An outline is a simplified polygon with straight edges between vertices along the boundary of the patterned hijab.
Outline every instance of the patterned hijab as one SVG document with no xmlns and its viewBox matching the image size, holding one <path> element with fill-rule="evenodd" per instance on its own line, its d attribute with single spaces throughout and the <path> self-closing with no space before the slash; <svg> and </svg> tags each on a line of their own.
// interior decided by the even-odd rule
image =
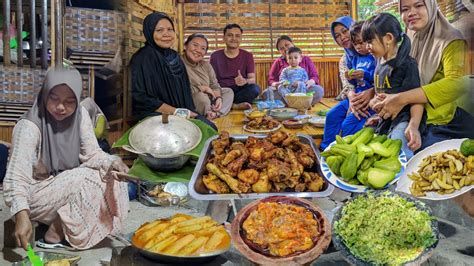
<svg viewBox="0 0 474 266">
<path fill-rule="evenodd" d="M 35 175 L 51 175 L 55 176 L 61 172 L 79 166 L 80 162 L 79 158 L 80 150 L 80 133 L 81 111 L 79 103 L 82 90 L 82 80 L 78 70 L 64 70 L 52 69 L 47 72 L 42 88 L 37 97 L 35 102 L 32 107 L 21 119 L 25 119 L 31 121 L 40 129 L 41 135 L 41 150 L 40 161 L 46 170 L 38 166 Z M 58 121 L 47 111 L 46 106 L 49 93 L 57 86 L 62 84 L 66 85 L 73 91 L 77 101 L 77 105 L 76 109 L 72 115 L 62 121 Z"/>
<path fill-rule="evenodd" d="M 422 30 L 418 31 L 407 30 L 407 34 L 410 38 L 412 42 L 412 49 L 410 55 L 417 61 L 420 74 L 421 85 L 425 85 L 430 83 L 434 75 L 440 64 L 443 51 L 453 40 L 464 39 L 461 33 L 450 24 L 440 11 L 435 0 L 424 0 L 428 13 L 428 23 Z M 399 1 L 399 10 L 401 15 L 401 7 L 402 1 Z"/>
</svg>

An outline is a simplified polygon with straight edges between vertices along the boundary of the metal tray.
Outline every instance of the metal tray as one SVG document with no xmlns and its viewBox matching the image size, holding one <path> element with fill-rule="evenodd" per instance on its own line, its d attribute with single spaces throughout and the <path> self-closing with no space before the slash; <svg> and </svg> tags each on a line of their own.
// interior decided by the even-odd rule
<svg viewBox="0 0 474 266">
<path fill-rule="evenodd" d="M 315 153 L 317 158 L 317 160 L 311 170 L 317 172 L 325 181 L 324 189 L 319 192 L 280 192 L 258 193 L 247 193 L 239 194 L 235 193 L 229 194 L 217 194 L 209 191 L 205 186 L 202 180 L 203 173 L 206 171 L 205 164 L 212 153 L 212 149 L 211 142 L 219 137 L 218 135 L 212 137 L 207 140 L 203 149 L 200 155 L 189 184 L 188 192 L 191 197 L 197 200 L 222 200 L 245 199 L 258 199 L 273 196 L 287 196 L 311 198 L 318 197 L 327 197 L 333 192 L 334 188 L 330 183 L 325 180 L 319 166 L 320 155 L 318 150 L 314 146 L 312 138 L 306 135 L 297 134 L 301 142 L 310 145 Z M 230 135 L 231 140 L 244 141 L 250 136 L 261 138 L 267 137 L 265 135 Z"/>
</svg>

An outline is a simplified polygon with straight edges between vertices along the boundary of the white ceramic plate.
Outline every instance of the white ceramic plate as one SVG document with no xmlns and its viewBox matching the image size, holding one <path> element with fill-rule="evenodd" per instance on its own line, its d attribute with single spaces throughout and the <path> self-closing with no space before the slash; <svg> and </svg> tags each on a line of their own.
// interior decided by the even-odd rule
<svg viewBox="0 0 474 266">
<path fill-rule="evenodd" d="M 407 165 L 406 170 L 401 177 L 399 182 L 398 182 L 396 190 L 410 194 L 411 194 L 409 189 L 411 186 L 413 181 L 409 178 L 407 174 L 417 172 L 419 165 L 423 158 L 438 152 L 443 152 L 451 149 L 455 149 L 459 150 L 462 142 L 465 139 L 454 139 L 452 140 L 448 140 L 436 143 L 426 148 L 418 153 L 410 159 Z M 444 200 L 448 199 L 453 198 L 467 192 L 473 188 L 474 188 L 474 185 L 472 185 L 463 187 L 461 190 L 455 190 L 453 193 L 449 194 L 442 195 L 435 192 L 428 192 L 425 197 L 418 197 L 422 199 L 435 200 Z"/>
<path fill-rule="evenodd" d="M 270 129 L 256 129 L 248 128 L 246 124 L 245 126 L 244 124 L 243 129 L 246 131 L 254 133 L 267 133 L 276 131 L 280 129 L 282 125 L 283 124 L 278 124 L 278 126 L 274 128 Z"/>
<path fill-rule="evenodd" d="M 360 193 L 369 191 L 375 189 L 362 185 L 356 185 L 350 184 L 346 182 L 341 178 L 332 172 L 328 166 L 323 156 L 321 156 L 320 164 L 322 172 L 325 177 L 330 183 L 339 188 L 345 191 L 352 192 L 356 192 Z M 399 155 L 399 160 L 402 166 L 400 171 L 398 172 L 393 180 L 382 189 L 388 188 L 391 185 L 397 182 L 400 178 L 403 173 L 404 173 L 407 162 L 406 156 L 401 149 Z M 337 142 L 335 141 L 329 145 L 325 150 L 329 150 L 331 146 Z"/>
<path fill-rule="evenodd" d="M 319 127 L 324 127 L 325 125 L 326 117 L 317 116 L 313 116 L 308 122 L 314 126 Z"/>
</svg>

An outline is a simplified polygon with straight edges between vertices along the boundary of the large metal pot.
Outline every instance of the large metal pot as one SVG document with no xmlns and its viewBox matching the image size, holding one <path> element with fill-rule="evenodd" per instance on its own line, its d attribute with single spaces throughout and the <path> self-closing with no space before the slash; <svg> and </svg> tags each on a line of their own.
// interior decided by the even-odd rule
<svg viewBox="0 0 474 266">
<path fill-rule="evenodd" d="M 189 159 L 189 155 L 183 154 L 194 149 L 200 142 L 202 138 L 202 133 L 199 127 L 190 121 L 184 118 L 172 115 L 161 115 L 147 118 L 134 127 L 130 133 L 129 138 L 130 145 L 122 146 L 125 150 L 139 155 L 148 167 L 160 171 L 174 171 L 183 167 Z"/>
</svg>

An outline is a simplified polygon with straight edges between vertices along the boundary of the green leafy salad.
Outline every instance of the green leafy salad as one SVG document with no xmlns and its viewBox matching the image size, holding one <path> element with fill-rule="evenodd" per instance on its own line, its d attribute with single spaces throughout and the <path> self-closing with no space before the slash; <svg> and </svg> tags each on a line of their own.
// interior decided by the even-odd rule
<svg viewBox="0 0 474 266">
<path fill-rule="evenodd" d="M 352 254 L 362 260 L 376 264 L 393 265 L 399 265 L 414 259 L 426 248 L 437 242 L 436 236 L 432 230 L 431 223 L 434 217 L 430 216 L 427 212 L 418 210 L 413 202 L 408 201 L 400 196 L 384 194 L 377 197 L 370 193 L 365 197 L 361 195 L 349 203 L 343 208 L 341 218 L 334 225 L 335 232 L 339 235 Z"/>
</svg>

